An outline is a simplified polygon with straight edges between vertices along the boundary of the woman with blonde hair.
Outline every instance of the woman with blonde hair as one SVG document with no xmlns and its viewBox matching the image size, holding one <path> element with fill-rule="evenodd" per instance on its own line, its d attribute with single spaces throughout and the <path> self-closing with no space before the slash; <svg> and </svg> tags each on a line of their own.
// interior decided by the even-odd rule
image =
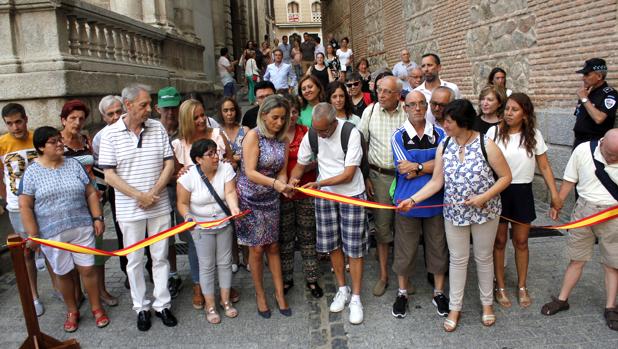
<svg viewBox="0 0 618 349">
<path fill-rule="evenodd" d="M 478 106 L 479 114 L 474 125 L 474 130 L 483 134 L 487 133 L 488 129 L 493 126 L 497 125 L 501 122 L 503 115 L 507 97 L 505 91 L 502 87 L 493 85 L 486 85 L 481 91 L 479 97 L 479 108 Z"/>
</svg>

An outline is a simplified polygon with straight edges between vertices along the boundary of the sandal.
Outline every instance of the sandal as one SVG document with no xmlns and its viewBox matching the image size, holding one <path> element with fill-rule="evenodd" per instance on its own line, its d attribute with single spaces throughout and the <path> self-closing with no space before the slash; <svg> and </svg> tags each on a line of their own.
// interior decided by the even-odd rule
<svg viewBox="0 0 618 349">
<path fill-rule="evenodd" d="M 483 314 L 481 320 L 483 325 L 487 327 L 490 327 L 494 325 L 496 321 L 496 315 L 494 314 Z"/>
<path fill-rule="evenodd" d="M 604 312 L 604 318 L 606 319 L 606 323 L 609 328 L 613 330 L 618 331 L 618 307 L 614 307 L 616 308 L 606 308 Z"/>
<path fill-rule="evenodd" d="M 119 303 L 118 298 L 113 296 L 109 295 L 110 296 L 109 298 L 105 296 L 100 296 L 100 299 L 102 303 L 110 307 L 113 307 L 118 306 Z"/>
<path fill-rule="evenodd" d="M 104 310 L 101 308 L 96 310 L 92 311 L 92 313 L 95 319 L 95 323 L 98 328 L 103 328 L 107 326 L 110 322 L 110 321 Z"/>
<path fill-rule="evenodd" d="M 219 324 L 221 321 L 221 319 L 215 308 L 216 307 L 209 307 L 206 311 L 206 318 L 209 323 L 214 324 Z"/>
<path fill-rule="evenodd" d="M 80 315 L 79 311 L 75 311 L 77 312 L 67 312 L 65 324 L 64 322 L 64 331 L 70 333 L 75 332 L 78 328 L 78 324 Z"/>
<path fill-rule="evenodd" d="M 501 306 L 505 308 L 509 308 L 513 305 L 512 304 L 507 294 L 506 289 L 502 288 L 495 288 L 494 291 L 494 295 L 497 303 Z"/>
<path fill-rule="evenodd" d="M 448 318 L 448 317 L 444 320 L 443 327 L 446 332 L 454 332 L 456 329 L 458 324 L 459 318 L 459 316 L 454 320 Z"/>
<path fill-rule="evenodd" d="M 543 315 L 547 315 L 550 316 L 555 314 L 561 311 L 568 310 L 569 308 L 568 299 L 563 301 L 559 299 L 556 297 L 552 296 L 552 301 L 542 306 L 541 312 Z"/>
<path fill-rule="evenodd" d="M 323 291 L 322 289 L 317 282 L 307 282 L 306 286 L 310 291 L 310 292 L 314 298 L 321 298 L 323 295 Z"/>
<path fill-rule="evenodd" d="M 228 301 L 229 302 L 224 302 L 220 303 L 224 311 L 225 316 L 229 318 L 234 318 L 238 316 L 238 311 L 233 307 L 232 303 Z"/>
<path fill-rule="evenodd" d="M 530 297 L 528 291 L 527 287 L 520 287 L 518 290 L 518 302 L 521 308 L 528 308 L 531 304 L 532 302 Z"/>
</svg>

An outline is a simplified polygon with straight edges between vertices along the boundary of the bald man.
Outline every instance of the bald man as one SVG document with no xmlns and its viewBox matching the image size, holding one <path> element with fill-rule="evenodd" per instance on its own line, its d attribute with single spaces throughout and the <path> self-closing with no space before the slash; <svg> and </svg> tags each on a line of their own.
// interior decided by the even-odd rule
<svg viewBox="0 0 618 349">
<path fill-rule="evenodd" d="M 598 142 L 594 140 L 582 143 L 575 148 L 565 169 L 564 178 L 559 195 L 564 201 L 575 186 L 579 195 L 571 216 L 573 221 L 589 216 L 614 206 L 618 205 L 618 146 L 618 129 L 614 128 L 606 132 L 604 136 Z M 552 301 L 542 306 L 541 313 L 545 315 L 553 315 L 561 311 L 569 309 L 568 297 L 580 278 L 585 265 L 592 257 L 594 252 L 595 238 L 598 239 L 601 261 L 605 274 L 606 302 L 604 314 L 608 328 L 618 331 L 618 311 L 615 301 L 618 289 L 618 220 L 614 219 L 591 226 L 570 230 L 567 242 L 567 253 L 570 259 L 570 263 L 567 267 L 559 296 L 552 297 Z M 549 214 L 553 219 L 557 219 L 558 210 L 552 209 Z"/>
<path fill-rule="evenodd" d="M 410 52 L 406 49 L 401 50 L 401 61 L 394 65 L 392 71 L 393 75 L 397 77 L 402 81 L 403 85 L 403 90 L 409 91 L 414 88 L 410 88 L 407 78 L 409 74 L 408 73 L 410 70 L 417 67 L 416 63 L 410 59 Z"/>
<path fill-rule="evenodd" d="M 387 76 L 379 80 L 377 90 L 378 102 L 365 109 L 358 129 L 363 133 L 368 144 L 368 160 L 370 167 L 369 178 L 365 178 L 366 182 L 367 194 L 375 201 L 386 204 L 392 203 L 389 191 L 396 174 L 396 168 L 393 159 L 393 151 L 391 145 L 391 138 L 393 134 L 406 120 L 407 116 L 399 99 L 402 89 L 403 82 L 394 76 Z M 373 209 L 375 228 L 375 235 L 380 267 L 380 274 L 373 291 L 374 296 L 382 296 L 388 284 L 388 263 L 389 245 L 393 240 L 393 232 L 394 214 L 393 210 Z"/>
<path fill-rule="evenodd" d="M 443 128 L 444 118 L 444 110 L 447 104 L 451 102 L 455 99 L 455 93 L 448 87 L 444 86 L 440 86 L 435 89 L 431 95 L 430 102 L 430 109 L 432 113 L 435 118 L 435 124 Z"/>
<path fill-rule="evenodd" d="M 416 258 L 419 243 L 422 236 L 425 243 L 425 251 L 424 255 L 427 271 L 434 275 L 435 285 L 431 301 L 437 308 L 437 313 L 441 316 L 447 316 L 449 311 L 449 299 L 444 295 L 445 275 L 448 269 L 448 256 L 442 207 L 423 208 L 406 212 L 396 212 L 395 220 L 393 271 L 397 274 L 399 288 L 391 314 L 399 319 L 405 317 L 407 312 L 409 280 L 414 274 Z M 412 91 L 406 97 L 404 107 L 407 117 L 403 125 L 396 130 L 391 140 L 397 171 L 397 178 L 393 201 L 398 202 L 406 199 L 417 193 L 431 178 L 437 147 L 445 136 L 444 130 L 425 121 L 425 117 L 428 106 L 425 95 L 418 91 Z M 422 202 L 426 205 L 441 205 L 443 201 L 443 191 Z"/>
<path fill-rule="evenodd" d="M 419 67 L 415 67 L 411 69 L 408 69 L 407 81 L 409 85 L 411 90 L 412 90 L 421 85 L 424 81 L 424 76 L 421 68 Z"/>
</svg>

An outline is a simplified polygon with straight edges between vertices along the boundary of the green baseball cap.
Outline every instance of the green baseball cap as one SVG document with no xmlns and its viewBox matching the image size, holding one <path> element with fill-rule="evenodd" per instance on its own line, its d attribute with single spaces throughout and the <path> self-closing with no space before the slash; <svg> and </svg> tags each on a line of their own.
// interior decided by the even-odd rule
<svg viewBox="0 0 618 349">
<path fill-rule="evenodd" d="M 180 104 L 181 98 L 178 92 L 175 87 L 170 86 L 162 88 L 158 92 L 158 101 L 157 103 L 158 107 L 178 107 Z"/>
</svg>

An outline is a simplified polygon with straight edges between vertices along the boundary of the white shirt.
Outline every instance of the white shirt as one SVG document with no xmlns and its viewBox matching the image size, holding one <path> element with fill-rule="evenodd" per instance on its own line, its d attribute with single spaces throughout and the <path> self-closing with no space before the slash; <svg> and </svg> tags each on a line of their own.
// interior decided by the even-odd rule
<svg viewBox="0 0 618 349">
<path fill-rule="evenodd" d="M 282 51 L 283 57 L 283 62 L 289 64 L 291 59 L 291 45 L 289 42 L 288 44 L 280 43 L 278 46 L 278 48 Z"/>
<path fill-rule="evenodd" d="M 534 154 L 531 157 L 526 151 L 525 146 L 520 145 L 521 137 L 521 133 L 514 134 L 510 134 L 508 144 L 506 144 L 496 137 L 497 126 L 492 126 L 487 132 L 488 138 L 494 140 L 504 155 L 511 170 L 513 184 L 527 184 L 533 181 L 536 164 L 536 156 L 544 154 L 548 148 L 540 131 L 535 129 L 536 146 L 534 150 Z"/>
<path fill-rule="evenodd" d="M 406 81 L 408 81 L 404 78 L 408 76 L 408 71 L 417 67 L 417 65 L 415 62 L 411 61 L 409 63 L 405 63 L 402 61 L 400 61 L 393 66 L 392 73 L 394 76 L 399 78 L 401 80 Z"/>
<path fill-rule="evenodd" d="M 356 128 L 352 130 L 349 140 L 347 153 L 344 154 L 341 144 L 341 133 L 342 127 L 345 121 L 338 120 L 337 128 L 329 138 L 325 138 L 318 136 L 318 154 L 317 158 L 318 166 L 318 181 L 333 177 L 342 174 L 347 166 L 357 166 L 356 171 L 353 178 L 350 182 L 333 186 L 323 186 L 321 190 L 349 196 L 355 196 L 365 192 L 365 187 L 362 173 L 359 167 L 362 159 L 362 151 L 359 132 Z M 311 163 L 313 154 L 309 141 L 309 132 L 307 132 L 303 138 L 299 148 L 297 162 L 302 165 L 307 165 Z"/>
<path fill-rule="evenodd" d="M 148 119 L 144 122 L 142 132 L 138 135 L 127 129 L 123 116 L 115 123 L 104 128 L 101 138 L 98 163 L 101 169 L 115 169 L 116 174 L 129 185 L 141 192 L 147 192 L 153 188 L 160 176 L 166 160 L 173 159 L 173 155 L 168 136 L 166 130 L 159 121 Z M 118 222 L 131 222 L 168 215 L 171 210 L 168 195 L 160 195 L 160 199 L 146 209 L 140 208 L 136 200 L 117 190 L 115 202 Z"/>
<path fill-rule="evenodd" d="M 296 75 L 290 65 L 282 62 L 280 64 L 272 63 L 268 65 L 265 73 L 263 79 L 266 81 L 271 81 L 274 85 L 276 90 L 281 89 L 285 89 L 296 86 Z"/>
<path fill-rule="evenodd" d="M 255 59 L 251 58 L 247 60 L 247 62 L 245 64 L 245 76 L 252 77 L 252 75 L 259 75 L 259 71 L 257 67 L 257 65 Z"/>
<path fill-rule="evenodd" d="M 341 67 L 341 71 L 347 71 L 347 67 L 350 62 L 349 63 L 350 58 L 353 54 L 352 49 L 348 48 L 345 52 L 340 49 L 339 48 L 336 52 L 336 56 L 338 57 Z"/>
<path fill-rule="evenodd" d="M 351 123 L 357 127 L 359 126 L 361 119 L 358 115 L 352 114 L 346 119 L 345 119 L 337 117 L 338 119 L 339 120 L 346 121 Z"/>
<path fill-rule="evenodd" d="M 184 140 L 178 139 L 174 139 L 171 143 L 175 157 L 180 164 L 184 166 L 190 166 L 194 165 L 194 164 L 190 156 L 190 151 L 193 144 L 189 144 Z M 220 128 L 213 128 L 211 135 L 211 139 L 217 144 L 217 150 L 220 160 L 224 158 L 226 151 L 225 143 L 224 139 L 225 135 Z"/>
<path fill-rule="evenodd" d="M 325 55 L 325 47 L 321 44 L 319 44 L 315 46 L 314 56 L 315 54 L 316 56 L 320 52 Z"/>
<path fill-rule="evenodd" d="M 618 203 L 602 184 L 598 179 L 595 173 L 596 168 L 594 164 L 590 148 L 590 142 L 586 142 L 577 146 L 573 152 L 566 166 L 563 179 L 573 183 L 577 183 L 576 188 L 579 196 L 589 202 L 599 205 L 617 205 Z M 593 157 L 605 165 L 605 170 L 613 181 L 618 183 L 618 164 L 608 165 L 601 153 L 599 144 L 595 150 Z"/>
<path fill-rule="evenodd" d="M 455 95 L 455 99 L 460 99 L 461 95 L 457 85 L 444 80 L 440 80 L 440 86 L 445 86 L 449 88 L 454 91 Z M 431 99 L 432 93 L 433 91 L 426 88 L 425 81 L 423 83 L 413 90 L 422 92 L 425 96 L 428 103 Z M 432 112 L 431 108 L 427 108 L 426 117 L 426 121 L 435 124 L 435 117 Z"/>
<path fill-rule="evenodd" d="M 222 84 L 225 86 L 227 84 L 231 82 L 235 82 L 233 76 L 227 69 L 231 64 L 229 60 L 224 56 L 221 56 L 218 61 L 218 70 Z"/>
<path fill-rule="evenodd" d="M 197 170 L 197 166 L 193 166 L 184 174 L 177 181 L 181 186 L 191 193 L 190 202 L 190 213 L 194 216 L 196 221 L 211 221 L 221 219 L 227 216 L 207 187 Z M 210 182 L 219 197 L 225 202 L 225 184 L 233 180 L 236 175 L 231 165 L 228 163 L 220 161 L 215 176 Z M 221 228 L 231 223 L 228 221 L 222 225 L 212 228 L 205 229 L 197 226 L 197 229 L 212 230 Z"/>
</svg>

